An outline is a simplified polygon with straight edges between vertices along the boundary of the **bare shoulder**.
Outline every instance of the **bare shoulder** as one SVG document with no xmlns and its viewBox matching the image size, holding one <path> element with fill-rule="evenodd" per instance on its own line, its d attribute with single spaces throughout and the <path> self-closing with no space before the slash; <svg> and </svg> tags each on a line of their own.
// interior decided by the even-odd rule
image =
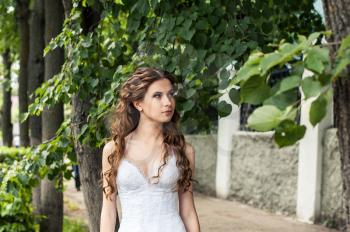
<svg viewBox="0 0 350 232">
<path fill-rule="evenodd" d="M 195 152 L 194 148 L 192 144 L 186 142 L 185 152 L 187 157 L 192 164 L 194 161 L 195 156 Z"/>
<path fill-rule="evenodd" d="M 195 151 L 193 145 L 190 145 L 192 144 L 186 142 L 185 148 L 186 158 L 187 156 L 189 163 L 190 161 L 190 167 L 192 171 L 193 176 L 194 175 L 195 167 Z"/>
<path fill-rule="evenodd" d="M 103 159 L 107 159 L 110 154 L 114 152 L 115 146 L 114 142 L 115 141 L 111 140 L 109 141 L 104 145 L 103 150 Z"/>
</svg>

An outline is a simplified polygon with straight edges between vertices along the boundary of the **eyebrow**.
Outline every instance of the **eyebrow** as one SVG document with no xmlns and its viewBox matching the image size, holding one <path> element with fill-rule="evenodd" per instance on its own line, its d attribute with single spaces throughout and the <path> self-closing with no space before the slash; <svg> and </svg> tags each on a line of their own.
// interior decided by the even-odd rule
<svg viewBox="0 0 350 232">
<path fill-rule="evenodd" d="M 156 94 L 160 93 L 161 94 L 163 92 L 157 91 L 152 94 Z M 174 90 L 176 89 L 172 88 L 167 92 L 176 91 Z"/>
</svg>

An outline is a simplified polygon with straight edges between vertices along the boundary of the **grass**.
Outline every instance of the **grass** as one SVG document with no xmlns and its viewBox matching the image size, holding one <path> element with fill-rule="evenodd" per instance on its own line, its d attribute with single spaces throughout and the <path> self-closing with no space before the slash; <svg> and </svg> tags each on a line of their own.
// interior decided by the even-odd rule
<svg viewBox="0 0 350 232">
<path fill-rule="evenodd" d="M 63 232 L 88 232 L 89 230 L 87 225 L 81 220 L 65 216 L 64 217 L 63 228 Z"/>
</svg>

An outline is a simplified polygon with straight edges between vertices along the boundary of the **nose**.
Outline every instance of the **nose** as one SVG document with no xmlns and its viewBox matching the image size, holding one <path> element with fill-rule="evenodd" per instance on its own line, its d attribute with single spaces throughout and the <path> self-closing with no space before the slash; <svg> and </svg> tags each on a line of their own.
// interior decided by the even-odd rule
<svg viewBox="0 0 350 232">
<path fill-rule="evenodd" d="M 167 106 L 170 105 L 171 105 L 172 101 L 171 103 L 171 97 L 166 95 L 164 98 L 163 103 L 163 104 Z"/>
</svg>

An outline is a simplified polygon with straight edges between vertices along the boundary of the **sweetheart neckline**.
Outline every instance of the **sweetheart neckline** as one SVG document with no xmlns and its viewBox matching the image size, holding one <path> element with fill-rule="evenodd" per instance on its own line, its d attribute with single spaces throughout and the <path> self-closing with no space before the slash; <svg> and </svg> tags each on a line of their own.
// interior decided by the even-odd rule
<svg viewBox="0 0 350 232">
<path fill-rule="evenodd" d="M 130 165 L 130 166 L 134 167 L 141 176 L 146 183 L 151 184 L 150 179 L 152 178 L 147 176 L 143 173 L 143 172 L 138 166 L 128 159 L 124 158 L 121 160 L 124 161 Z M 172 160 L 170 159 L 176 156 L 173 154 L 171 154 L 169 158 L 168 159 L 168 160 L 165 165 L 164 168 L 166 168 L 167 164 L 168 166 L 170 160 Z"/>
</svg>

